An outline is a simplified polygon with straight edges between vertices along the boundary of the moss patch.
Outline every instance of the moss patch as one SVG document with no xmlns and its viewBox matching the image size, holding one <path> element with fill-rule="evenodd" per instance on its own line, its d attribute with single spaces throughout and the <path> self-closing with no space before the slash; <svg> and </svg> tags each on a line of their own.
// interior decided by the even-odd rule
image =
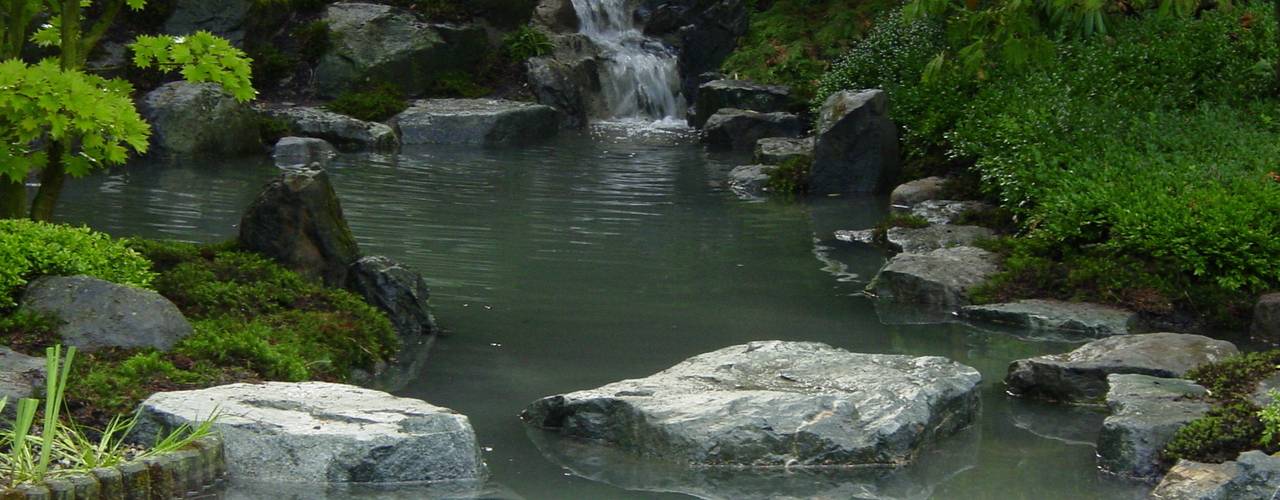
<svg viewBox="0 0 1280 500">
<path fill-rule="evenodd" d="M 1249 399 L 1259 382 L 1275 373 L 1280 365 L 1280 350 L 1236 355 L 1219 362 L 1198 367 L 1188 372 L 1187 377 L 1208 389 L 1214 408 L 1205 416 L 1193 421 L 1180 429 L 1162 452 L 1162 459 L 1171 465 L 1179 459 L 1216 463 L 1233 460 L 1242 452 L 1257 449 L 1270 453 L 1280 451 L 1280 447 L 1263 442 L 1264 425 L 1258 415 L 1260 408 Z"/>
</svg>

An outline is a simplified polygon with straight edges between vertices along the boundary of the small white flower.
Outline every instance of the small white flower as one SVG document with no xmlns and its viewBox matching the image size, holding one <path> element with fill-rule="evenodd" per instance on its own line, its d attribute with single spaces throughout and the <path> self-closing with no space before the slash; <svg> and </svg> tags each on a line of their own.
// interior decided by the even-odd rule
<svg viewBox="0 0 1280 500">
<path fill-rule="evenodd" d="M 187 38 L 183 36 L 179 36 L 174 38 L 174 43 L 176 44 L 180 44 L 185 43 L 186 39 Z"/>
</svg>

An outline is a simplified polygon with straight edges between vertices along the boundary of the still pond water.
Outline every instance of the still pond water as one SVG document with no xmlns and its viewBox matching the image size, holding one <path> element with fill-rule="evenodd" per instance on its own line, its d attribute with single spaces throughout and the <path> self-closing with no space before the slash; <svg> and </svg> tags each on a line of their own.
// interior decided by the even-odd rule
<svg viewBox="0 0 1280 500">
<path fill-rule="evenodd" d="M 878 310 L 860 292 L 885 259 L 879 251 L 834 241 L 834 230 L 869 228 L 885 216 L 885 199 L 821 199 L 799 204 L 739 201 L 722 185 L 726 171 L 748 159 L 708 153 L 692 141 L 664 133 L 635 135 L 600 129 L 591 134 L 569 135 L 549 144 L 517 150 L 491 150 L 474 147 L 407 149 L 396 155 L 343 155 L 329 169 L 351 226 L 365 253 L 387 255 L 423 272 L 431 286 L 434 312 L 447 333 L 419 357 L 425 369 L 402 374 L 394 391 L 468 414 L 479 436 L 492 475 L 482 494 L 498 498 L 856 498 L 1029 499 L 1143 498 L 1148 488 L 1102 476 L 1095 469 L 1093 444 L 1103 414 L 1013 399 L 1004 395 L 1001 380 L 1011 359 L 1069 350 L 1073 344 L 1029 339 L 957 325 L 910 325 L 910 317 Z M 930 451 L 920 465 L 894 472 L 762 473 L 688 470 L 638 462 L 597 447 L 551 439 L 524 426 L 516 416 L 526 404 L 540 397 L 652 374 L 692 355 L 764 338 L 816 341 L 859 352 L 946 356 L 977 368 L 983 374 L 983 414 L 976 426 Z M 266 158 L 209 163 L 145 162 L 70 183 L 58 212 L 62 221 L 85 224 L 112 234 L 211 242 L 233 238 L 240 214 L 265 182 L 279 173 Z M 279 499 L 311 496 L 282 487 L 271 495 Z M 409 488 L 391 496 L 411 499 L 427 493 Z"/>
</svg>

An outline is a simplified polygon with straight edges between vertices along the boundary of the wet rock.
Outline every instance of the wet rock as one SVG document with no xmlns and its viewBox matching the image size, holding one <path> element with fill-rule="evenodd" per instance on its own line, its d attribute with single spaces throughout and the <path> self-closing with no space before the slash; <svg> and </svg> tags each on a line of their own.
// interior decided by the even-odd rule
<svg viewBox="0 0 1280 500">
<path fill-rule="evenodd" d="M 891 205 L 903 207 L 908 207 L 925 201 L 941 199 L 946 182 L 945 178 L 935 176 L 911 181 L 900 185 L 893 190 L 890 196 Z"/>
<path fill-rule="evenodd" d="M 233 155 L 260 152 L 263 148 L 260 137 L 260 121 L 256 112 L 247 104 L 238 101 L 215 83 L 190 83 L 183 81 L 167 83 L 146 94 L 142 99 L 140 110 L 142 115 L 152 126 L 153 134 L 151 142 L 155 153 L 174 155 Z"/>
<path fill-rule="evenodd" d="M 259 384 L 237 384 L 192 391 L 157 393 L 141 404 L 139 421 L 134 438 L 143 443 L 164 431 L 185 424 L 196 425 L 216 412 L 219 416 L 213 428 L 222 435 L 230 476 L 256 480 L 299 483 L 379 483 L 478 479 L 484 476 L 485 470 L 473 430 L 466 416 L 421 401 L 352 386 L 319 382 L 290 383 L 274 382 Z"/>
<path fill-rule="evenodd" d="M 748 110 L 730 109 L 721 109 L 708 119 L 702 132 L 702 138 L 710 147 L 750 151 L 760 139 L 772 137 L 800 137 L 803 132 L 803 125 L 798 116 L 788 113 L 762 113 Z"/>
<path fill-rule="evenodd" d="M 420 274 L 405 267 L 387 257 L 372 256 L 359 259 L 352 265 L 348 275 L 347 287 L 386 314 L 403 338 L 410 339 L 422 335 L 429 335 L 435 331 L 435 322 L 429 307 L 429 288 Z"/>
<path fill-rule="evenodd" d="M 1010 401 L 1007 413 L 1007 417 L 1013 426 L 1034 435 L 1039 438 L 1052 440 L 1070 446 L 1086 446 L 1092 448 L 1096 447 L 1101 427 L 1108 414 L 1096 407 L 1086 406 L 1065 406 L 1034 400 L 1019 399 Z"/>
<path fill-rule="evenodd" d="M 320 108 L 287 106 L 266 108 L 263 112 L 286 123 L 292 133 L 325 140 L 343 149 L 394 150 L 400 143 L 391 127 L 381 123 L 364 121 Z"/>
<path fill-rule="evenodd" d="M 193 332 L 192 326 L 173 303 L 153 291 L 121 285 L 86 276 L 47 276 L 36 279 L 29 284 L 21 300 L 20 309 L 56 316 L 63 322 L 57 331 L 64 344 L 86 351 L 115 347 L 144 349 L 152 348 L 165 352 Z"/>
<path fill-rule="evenodd" d="M 677 7 L 679 13 L 678 20 L 666 23 L 673 31 L 667 34 L 659 33 L 651 29 L 645 29 L 652 36 L 659 36 L 676 49 L 678 56 L 679 75 L 683 75 L 682 94 L 692 102 L 697 102 L 699 91 L 699 75 L 719 69 L 736 48 L 737 42 L 749 30 L 748 5 L 747 0 L 673 0 L 666 3 Z"/>
<path fill-rule="evenodd" d="M 834 233 L 836 240 L 852 243 L 859 243 L 871 245 L 876 244 L 876 230 L 872 229 L 864 230 L 839 230 Z"/>
<path fill-rule="evenodd" d="M 402 142 L 407 145 L 442 144 L 522 145 L 538 142 L 555 136 L 559 130 L 558 115 L 553 107 L 523 102 L 483 99 L 432 99 L 417 101 L 410 107 L 392 119 L 392 123 L 399 132 Z"/>
<path fill-rule="evenodd" d="M 1128 334 L 1135 331 L 1138 321 L 1138 315 L 1130 311 L 1108 306 L 1086 303 L 1067 302 L 1052 300 L 1031 299 L 1010 303 L 966 306 L 959 311 L 960 316 L 969 321 L 990 323 L 1035 330 L 1056 330 L 1076 332 L 1098 337 Z"/>
<path fill-rule="evenodd" d="M 1219 361 L 1238 352 L 1235 346 L 1228 342 L 1197 335 L 1170 333 L 1152 333 L 1110 337 L 1090 342 L 1069 353 L 1042 356 L 1014 361 L 1010 366 L 1005 382 L 1010 392 L 1019 395 L 1066 402 L 1085 403 L 1100 403 L 1108 392 L 1107 376 L 1113 374 L 1137 374 L 1177 379 L 1196 366 Z"/>
<path fill-rule="evenodd" d="M 288 171 L 270 183 L 258 196 L 242 218 L 238 241 L 242 248 L 263 254 L 304 275 L 321 279 L 330 286 L 341 286 L 345 284 L 349 266 L 359 257 L 359 249 L 343 215 L 340 203 L 324 169 L 304 168 Z"/>
<path fill-rule="evenodd" d="M 768 341 L 735 346 L 694 357 L 649 377 L 614 383 L 595 389 L 547 397 L 532 403 L 521 415 L 526 422 L 567 436 L 606 443 L 635 455 L 671 462 L 703 465 L 793 467 L 908 463 L 933 442 L 968 426 L 977 415 L 980 374 L 974 369 L 943 358 L 849 353 L 820 343 Z"/>
<path fill-rule="evenodd" d="M 1255 307 L 1251 333 L 1254 338 L 1271 342 L 1280 342 L 1280 293 L 1273 293 L 1261 297 Z"/>
<path fill-rule="evenodd" d="M 882 300 L 905 304 L 916 304 L 933 308 L 951 310 L 970 304 L 969 292 L 998 271 L 994 254 L 977 248 L 961 246 L 936 250 L 923 254 L 901 253 L 892 258 L 876 277 L 868 288 Z"/>
<path fill-rule="evenodd" d="M 1280 489 L 1280 457 L 1269 456 L 1257 450 L 1241 453 L 1236 460 L 1218 464 L 1210 464 L 1181 460 L 1169 471 L 1151 494 L 1151 498 L 1162 500 L 1273 500 Z"/>
<path fill-rule="evenodd" d="M 571 33 L 579 31 L 580 21 L 571 0 L 541 0 L 535 8 L 533 18 L 534 26 L 540 26 L 553 33 Z"/>
<path fill-rule="evenodd" d="M 811 163 L 813 158 L 814 138 L 788 138 L 772 137 L 758 140 L 754 151 L 754 156 L 757 163 L 769 165 L 780 165 L 789 161 L 802 160 Z"/>
<path fill-rule="evenodd" d="M 700 129 L 720 109 L 737 109 L 755 111 L 763 113 L 786 112 L 794 111 L 795 105 L 790 88 L 786 86 L 765 85 L 739 80 L 725 80 L 721 79 L 702 84 L 699 88 L 693 114 L 689 118 L 689 125 Z"/>
<path fill-rule="evenodd" d="M 923 219 L 931 224 L 956 224 L 965 214 L 995 210 L 994 206 L 983 202 L 975 201 L 931 200 L 927 200 L 914 204 L 910 209 L 910 215 Z"/>
<path fill-rule="evenodd" d="M 287 168 L 308 166 L 314 163 L 327 164 L 337 153 L 336 148 L 326 141 L 318 138 L 286 137 L 279 140 L 273 148 L 273 158 L 277 167 Z"/>
<path fill-rule="evenodd" d="M 562 123 L 568 128 L 581 129 L 587 125 L 589 116 L 601 116 L 607 108 L 603 101 L 600 77 L 600 48 L 585 35 L 576 33 L 552 36 L 554 51 L 548 56 L 532 58 L 525 63 L 528 82 L 539 103 L 552 106 L 562 113 Z"/>
<path fill-rule="evenodd" d="M 13 416 L 17 401 L 23 398 L 33 397 L 36 390 L 44 384 L 46 374 L 45 359 L 28 356 L 15 352 L 4 346 L 0 346 L 0 399 L 7 398 L 7 403 L 0 418 L 5 418 Z"/>
<path fill-rule="evenodd" d="M 441 73 L 453 70 L 467 71 L 475 67 L 489 51 L 488 37 L 483 28 L 472 25 L 429 24 L 420 21 L 410 12 L 386 5 L 355 2 L 329 4 L 322 19 L 329 24 L 333 46 L 322 58 L 315 70 L 316 91 L 324 97 L 333 97 L 366 81 L 385 81 L 396 85 L 411 95 L 419 94 L 429 89 Z"/>
<path fill-rule="evenodd" d="M 922 228 L 893 227 L 887 230 L 885 234 L 886 243 L 890 250 L 897 252 L 916 253 L 926 253 L 938 249 L 965 246 L 971 246 L 978 241 L 994 237 L 994 232 L 986 228 L 975 226 L 951 225 L 934 225 Z"/>
<path fill-rule="evenodd" d="M 164 33 L 176 35 L 187 35 L 200 31 L 206 31 L 224 38 L 238 46 L 243 43 L 245 26 L 252 6 L 252 0 L 173 0 L 172 15 L 164 22 Z"/>
<path fill-rule="evenodd" d="M 765 194 L 770 175 L 778 167 L 767 165 L 747 165 L 737 167 L 730 171 L 728 175 L 729 186 L 734 193 L 742 197 L 759 197 Z"/>
<path fill-rule="evenodd" d="M 1161 465 L 1160 453 L 1179 429 L 1208 412 L 1211 406 L 1203 398 L 1208 394 L 1205 388 L 1187 380 L 1155 377 L 1136 374 L 1113 374 L 1108 376 L 1109 391 L 1106 396 L 1106 403 L 1112 414 L 1104 421 L 1098 444 L 1098 462 L 1101 468 L 1112 473 L 1131 478 L 1152 479 L 1159 477 L 1165 470 Z"/>
<path fill-rule="evenodd" d="M 868 90 L 859 92 L 839 92 L 829 97 L 820 109 L 816 124 L 815 137 L 814 162 L 810 178 L 810 192 L 814 194 L 836 194 L 882 192 L 889 190 L 901 174 L 901 165 L 896 127 L 888 115 L 888 100 L 884 92 L 879 90 Z"/>
</svg>

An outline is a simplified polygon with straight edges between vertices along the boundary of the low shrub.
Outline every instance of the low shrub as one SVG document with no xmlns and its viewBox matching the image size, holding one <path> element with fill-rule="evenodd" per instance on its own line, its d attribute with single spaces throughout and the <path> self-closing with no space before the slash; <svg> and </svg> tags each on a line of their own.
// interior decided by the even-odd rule
<svg viewBox="0 0 1280 500">
<path fill-rule="evenodd" d="M 342 114 L 366 121 L 382 121 L 388 119 L 406 109 L 408 104 L 402 91 L 393 85 L 385 83 L 374 83 L 361 90 L 356 90 L 344 92 L 335 100 L 325 105 L 327 109 Z"/>
<path fill-rule="evenodd" d="M 1261 440 L 1264 428 L 1257 416 L 1259 409 L 1256 405 L 1246 402 L 1236 402 L 1223 406 L 1215 407 L 1205 416 L 1194 421 L 1179 429 L 1164 449 L 1161 456 L 1166 463 L 1171 464 L 1180 459 L 1184 459 L 1202 462 L 1219 463 L 1234 459 L 1242 452 L 1255 449 L 1262 449 L 1269 453 L 1277 451 L 1276 446 L 1262 446 Z"/>
<path fill-rule="evenodd" d="M 812 160 L 807 158 L 792 158 L 785 161 L 770 172 L 765 187 L 769 192 L 782 195 L 802 195 L 808 192 L 808 180 L 811 172 Z"/>
<path fill-rule="evenodd" d="M 524 26 L 506 36 L 503 42 L 503 49 L 507 57 L 515 61 L 524 61 L 531 58 L 543 56 L 550 54 L 554 47 L 549 37 L 542 31 L 528 26 Z"/>
<path fill-rule="evenodd" d="M 15 306 L 16 293 L 32 279 L 44 275 L 86 275 L 121 284 L 143 287 L 150 285 L 155 276 L 150 269 L 151 263 L 141 255 L 124 244 L 105 235 L 86 228 L 20 220 L 0 220 L 0 310 Z"/>
<path fill-rule="evenodd" d="M 1259 382 L 1276 372 L 1280 367 L 1280 349 L 1270 351 L 1245 353 L 1233 356 L 1218 362 L 1197 367 L 1187 373 L 1186 377 L 1209 390 L 1212 396 L 1221 400 L 1238 400 L 1247 398 Z"/>
</svg>

